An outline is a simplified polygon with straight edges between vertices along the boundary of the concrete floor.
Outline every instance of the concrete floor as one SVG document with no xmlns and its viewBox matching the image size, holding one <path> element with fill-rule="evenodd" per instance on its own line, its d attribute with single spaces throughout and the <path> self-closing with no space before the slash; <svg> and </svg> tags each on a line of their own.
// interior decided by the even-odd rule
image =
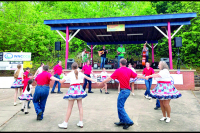
<svg viewBox="0 0 200 133">
<path fill-rule="evenodd" d="M 58 128 L 58 124 L 63 122 L 65 118 L 68 102 L 68 101 L 63 99 L 63 97 L 67 91 L 67 88 L 60 88 L 65 93 L 61 94 L 49 94 L 44 114 L 44 118 L 41 122 L 36 120 L 36 114 L 34 108 L 33 103 L 30 104 L 31 108 L 32 109 L 28 109 L 29 114 L 25 115 L 24 113 L 20 111 L 22 104 L 17 104 L 17 106 L 13 106 L 14 89 L 0 89 L 0 131 L 65 131 L 63 132 L 70 131 L 200 131 L 200 91 L 181 90 L 182 97 L 175 100 L 171 100 L 170 104 L 171 106 L 171 120 L 169 124 L 163 121 L 158 121 L 162 116 L 161 109 L 155 110 L 154 109 L 156 103 L 156 99 L 148 100 L 143 97 L 145 90 L 135 90 L 135 96 L 130 95 L 125 104 L 125 109 L 129 116 L 133 121 L 134 125 L 125 130 L 121 127 L 114 126 L 114 122 L 119 122 L 117 111 L 117 98 L 118 96 L 117 89 L 108 89 L 110 94 L 104 94 L 104 90 L 102 94 L 101 94 L 98 89 L 92 89 L 93 93 L 89 93 L 87 97 L 83 99 L 83 119 L 84 127 L 82 128 L 77 127 L 76 125 L 79 120 L 79 113 L 76 101 L 75 103 L 68 124 L 68 129 L 62 129 Z M 16 101 L 19 103 L 19 100 Z"/>
</svg>

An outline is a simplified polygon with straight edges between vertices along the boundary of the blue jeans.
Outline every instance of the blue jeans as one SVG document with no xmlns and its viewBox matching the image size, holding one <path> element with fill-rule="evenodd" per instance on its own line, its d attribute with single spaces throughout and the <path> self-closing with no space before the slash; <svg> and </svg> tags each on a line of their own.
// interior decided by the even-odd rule
<svg viewBox="0 0 200 133">
<path fill-rule="evenodd" d="M 91 81 L 86 79 L 85 77 L 84 81 L 85 81 L 83 86 L 84 92 L 87 84 L 87 82 L 89 82 L 89 85 L 88 92 L 92 91 L 91 90 Z M 86 74 L 84 74 L 89 77 L 91 76 Z"/>
<path fill-rule="evenodd" d="M 42 112 L 41 118 L 43 119 L 43 115 L 45 108 L 46 103 L 49 93 L 49 88 L 50 90 L 49 86 L 36 86 L 35 91 L 33 97 L 33 102 L 35 110 L 37 115 L 41 112 Z"/>
<path fill-rule="evenodd" d="M 147 96 L 147 95 L 150 96 L 150 90 L 152 83 L 152 78 L 150 78 L 147 80 L 145 79 L 146 90 L 144 95 Z"/>
<path fill-rule="evenodd" d="M 58 83 L 58 92 L 60 92 L 60 87 L 61 85 L 59 81 L 55 81 L 51 92 L 54 92 L 56 86 Z M 60 76 L 56 74 L 53 76 L 57 78 L 60 79 Z"/>
<path fill-rule="evenodd" d="M 149 56 L 146 56 L 146 62 L 148 62 L 148 60 Z"/>
<path fill-rule="evenodd" d="M 125 101 L 126 101 L 130 94 L 130 90 L 128 89 L 126 90 L 121 90 L 118 96 L 117 102 L 118 116 L 120 120 L 120 122 L 129 124 L 133 124 L 133 122 L 129 117 L 124 108 Z"/>
<path fill-rule="evenodd" d="M 106 57 L 101 57 L 101 63 L 100 68 L 103 68 L 105 64 Z"/>
<path fill-rule="evenodd" d="M 160 107 L 160 103 L 158 99 L 156 101 L 156 107 L 160 108 L 158 107 Z"/>
<path fill-rule="evenodd" d="M 118 69 L 120 66 L 120 59 L 125 57 L 123 56 L 118 56 Z"/>
</svg>

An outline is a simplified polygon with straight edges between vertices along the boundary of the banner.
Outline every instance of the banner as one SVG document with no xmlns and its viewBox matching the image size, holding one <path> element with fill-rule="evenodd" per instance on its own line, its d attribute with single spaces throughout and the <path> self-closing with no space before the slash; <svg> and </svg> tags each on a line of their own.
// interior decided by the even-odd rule
<svg viewBox="0 0 200 133">
<path fill-rule="evenodd" d="M 125 31 L 125 24 L 117 24 L 113 25 L 107 25 L 107 32 L 118 31 Z"/>
<path fill-rule="evenodd" d="M 21 64 L 21 68 L 23 69 L 23 61 L 3 61 L 5 62 L 0 62 L 0 70 L 16 70 L 17 69 L 17 65 L 20 64 Z"/>
<path fill-rule="evenodd" d="M 3 52 L 3 61 L 31 61 L 31 52 Z"/>
<path fill-rule="evenodd" d="M 179 84 L 183 85 L 183 74 L 170 74 L 171 79 L 171 83 L 174 84 Z M 136 84 L 145 84 L 145 79 L 138 79 L 133 83 Z M 94 78 L 92 74 L 90 75 L 92 79 L 98 82 L 100 82 L 100 77 L 98 77 L 96 76 L 100 75 L 100 73 L 96 74 L 95 73 L 96 78 Z M 152 84 L 157 84 L 157 79 L 156 81 L 153 77 L 152 79 Z M 112 80 L 108 83 L 116 83 L 114 82 L 116 81 Z M 69 81 L 65 81 L 64 83 L 71 83 Z M 111 76 L 111 74 L 108 74 L 108 76 Z M 83 83 L 83 82 L 84 81 L 80 82 Z M 140 73 L 139 75 L 141 75 Z M 93 81 L 92 83 L 94 83 Z"/>
</svg>

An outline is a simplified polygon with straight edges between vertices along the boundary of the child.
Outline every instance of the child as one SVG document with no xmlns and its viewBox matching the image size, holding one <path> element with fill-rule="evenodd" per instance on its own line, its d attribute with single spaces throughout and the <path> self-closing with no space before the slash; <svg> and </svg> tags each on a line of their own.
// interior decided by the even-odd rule
<svg viewBox="0 0 200 133">
<path fill-rule="evenodd" d="M 30 68 L 28 67 L 27 66 L 26 70 L 23 75 L 25 80 L 27 77 L 28 79 L 28 75 L 30 72 Z"/>
<path fill-rule="evenodd" d="M 101 76 L 101 82 L 105 80 L 108 76 L 108 75 L 105 68 L 102 69 L 104 70 L 100 73 L 102 74 L 97 77 Z M 107 83 L 104 83 L 104 87 L 101 89 L 100 90 L 101 94 L 102 92 L 102 91 L 105 87 L 105 94 L 109 94 L 107 91 Z"/>
<path fill-rule="evenodd" d="M 134 97 L 134 82 L 138 79 L 136 78 L 132 79 L 134 78 L 130 78 L 130 85 L 132 90 L 132 94 Z M 132 67 L 131 63 L 129 63 L 128 68 L 129 68 L 135 73 L 136 73 L 135 69 Z"/>
<path fill-rule="evenodd" d="M 18 105 L 17 104 L 16 101 L 18 92 L 18 88 L 20 88 L 20 95 L 22 95 L 22 89 L 24 85 L 23 82 L 23 69 L 22 69 L 20 64 L 17 65 L 17 70 L 15 70 L 14 75 L 14 79 L 15 79 L 11 87 L 11 88 L 15 88 L 14 101 L 14 106 Z M 20 105 L 22 103 L 21 99 L 20 101 Z"/>
<path fill-rule="evenodd" d="M 83 97 L 84 99 L 87 95 L 87 93 L 85 92 L 80 84 L 80 83 L 85 77 L 88 80 L 92 81 L 96 83 L 97 83 L 96 81 L 90 78 L 77 70 L 78 69 L 78 65 L 75 61 L 72 65 L 72 71 L 60 81 L 60 83 L 64 83 L 67 80 L 71 81 L 70 82 L 70 86 L 67 93 L 66 94 L 63 98 L 64 99 L 68 99 L 68 107 L 66 116 L 65 120 L 62 124 L 58 124 L 58 127 L 63 128 L 67 128 L 68 121 L 71 114 L 72 108 L 75 100 L 77 100 L 78 108 L 79 108 L 80 120 L 78 124 L 77 122 L 77 126 L 81 127 L 82 129 L 83 125 L 83 120 L 82 122 L 83 116 L 82 99 Z"/>
<path fill-rule="evenodd" d="M 119 83 L 118 88 L 118 93 L 120 93 L 120 84 L 118 80 L 116 79 L 115 78 L 115 82 Z"/>
<path fill-rule="evenodd" d="M 31 79 L 33 79 L 33 76 L 30 72 L 28 75 L 28 78 L 24 79 L 24 83 L 23 92 L 24 94 L 24 90 L 25 91 L 28 84 L 28 81 Z M 28 102 L 28 106 L 29 110 L 31 107 L 29 106 L 30 102 L 29 100 Z M 32 97 L 32 93 L 30 93 L 31 98 Z"/>
<path fill-rule="evenodd" d="M 33 100 L 33 98 L 34 97 L 30 96 L 32 87 L 32 85 L 31 85 L 33 81 L 31 78 L 29 81 L 28 79 L 28 84 L 23 94 L 17 98 L 21 99 L 19 100 L 24 100 L 24 103 L 23 103 L 21 111 L 24 112 L 24 107 L 25 109 L 25 114 L 26 114 L 30 113 L 27 111 L 28 103 L 28 101 Z"/>
</svg>

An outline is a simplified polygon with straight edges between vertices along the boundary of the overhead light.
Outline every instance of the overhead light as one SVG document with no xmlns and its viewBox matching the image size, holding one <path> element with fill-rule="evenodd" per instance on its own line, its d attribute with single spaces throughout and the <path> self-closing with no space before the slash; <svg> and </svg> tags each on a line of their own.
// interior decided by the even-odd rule
<svg viewBox="0 0 200 133">
<path fill-rule="evenodd" d="M 127 34 L 127 36 L 136 35 L 143 35 L 143 33 L 139 33 L 135 34 Z"/>
<path fill-rule="evenodd" d="M 111 35 L 95 35 L 98 36 L 113 36 Z"/>
</svg>

